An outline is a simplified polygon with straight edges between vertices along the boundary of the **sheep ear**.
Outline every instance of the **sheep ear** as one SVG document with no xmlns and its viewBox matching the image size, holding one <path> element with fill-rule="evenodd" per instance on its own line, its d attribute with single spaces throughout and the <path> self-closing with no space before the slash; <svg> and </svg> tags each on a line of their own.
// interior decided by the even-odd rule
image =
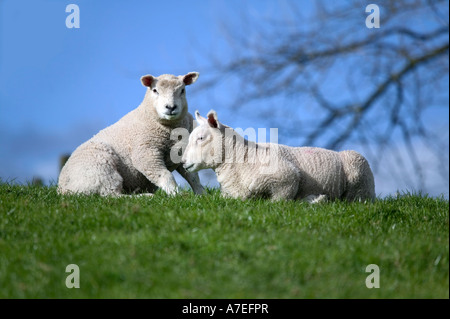
<svg viewBox="0 0 450 319">
<path fill-rule="evenodd" d="M 214 110 L 210 110 L 207 115 L 207 119 L 209 126 L 215 128 L 219 128 L 221 127 L 221 123 L 218 120 L 217 114 Z"/>
<path fill-rule="evenodd" d="M 141 77 L 141 82 L 144 86 L 148 87 L 152 87 L 151 86 L 155 79 L 152 75 L 145 75 Z"/>
<path fill-rule="evenodd" d="M 196 110 L 195 113 L 196 120 L 199 125 L 206 124 L 208 123 L 207 119 L 201 116 L 198 110 Z"/>
<path fill-rule="evenodd" d="M 189 85 L 195 83 L 199 76 L 199 73 L 197 72 L 191 72 L 183 76 L 183 81 L 185 85 Z"/>
</svg>

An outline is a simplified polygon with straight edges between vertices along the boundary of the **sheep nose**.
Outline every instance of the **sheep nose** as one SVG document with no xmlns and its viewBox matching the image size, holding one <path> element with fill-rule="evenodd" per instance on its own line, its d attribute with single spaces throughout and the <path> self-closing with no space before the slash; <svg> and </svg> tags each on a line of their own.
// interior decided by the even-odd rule
<svg viewBox="0 0 450 319">
<path fill-rule="evenodd" d="M 176 103 L 175 105 L 170 106 L 172 105 L 165 105 L 165 108 L 171 112 L 177 108 L 177 107 Z"/>
</svg>

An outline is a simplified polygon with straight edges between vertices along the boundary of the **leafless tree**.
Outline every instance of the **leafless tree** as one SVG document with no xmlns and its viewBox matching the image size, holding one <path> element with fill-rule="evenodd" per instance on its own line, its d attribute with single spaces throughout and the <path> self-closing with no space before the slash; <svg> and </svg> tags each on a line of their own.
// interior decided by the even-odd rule
<svg viewBox="0 0 450 319">
<path fill-rule="evenodd" d="M 295 144 L 316 145 L 338 150 L 348 145 L 360 145 L 376 170 L 383 166 L 392 166 L 382 154 L 395 154 L 396 167 L 408 165 L 412 166 L 416 174 L 409 179 L 416 189 L 424 189 L 427 171 L 421 158 L 424 146 L 439 159 L 439 169 L 448 189 L 448 119 L 445 133 L 437 131 L 430 114 L 445 114 L 448 107 L 449 35 L 448 1 L 416 0 L 378 1 L 380 12 L 380 28 L 367 28 L 365 22 L 368 15 L 365 11 L 367 1 L 315 1 L 306 12 L 302 6 L 306 2 L 290 1 L 280 2 L 281 7 L 276 15 L 255 18 L 250 11 L 241 13 L 240 24 L 224 23 L 224 37 L 227 41 L 228 58 L 224 58 L 222 53 L 208 56 L 211 75 L 202 89 L 210 89 L 223 84 L 225 77 L 238 88 L 227 106 L 248 113 L 250 107 L 267 125 L 280 128 L 280 136 L 296 136 Z M 392 169 L 392 176 L 396 179 L 396 169 Z M 428 112 L 437 109 L 437 113 Z"/>
</svg>

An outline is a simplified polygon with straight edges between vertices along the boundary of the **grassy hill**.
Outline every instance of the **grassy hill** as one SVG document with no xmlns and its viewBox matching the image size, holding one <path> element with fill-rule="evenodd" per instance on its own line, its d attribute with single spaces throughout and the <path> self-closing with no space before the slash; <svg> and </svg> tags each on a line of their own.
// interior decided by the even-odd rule
<svg viewBox="0 0 450 319">
<path fill-rule="evenodd" d="M 221 198 L 219 190 L 211 189 L 203 197 L 187 192 L 172 198 L 159 192 L 154 197 L 103 198 L 96 196 L 58 196 L 55 187 L 37 187 L 0 184 L 0 298 L 449 298 L 449 204 L 448 200 L 408 194 L 393 198 L 380 199 L 373 203 L 353 203 L 335 202 L 313 205 L 300 202 L 273 202 L 262 200 L 245 201 Z M 374 263 L 380 268 L 380 288 L 367 289 L 365 267 Z M 66 287 L 66 267 L 74 263 L 80 268 L 80 289 Z"/>
</svg>

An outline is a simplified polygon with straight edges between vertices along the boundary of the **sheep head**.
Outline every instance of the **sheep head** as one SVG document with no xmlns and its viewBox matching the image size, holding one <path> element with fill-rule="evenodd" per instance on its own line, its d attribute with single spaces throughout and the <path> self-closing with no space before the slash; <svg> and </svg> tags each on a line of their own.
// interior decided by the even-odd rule
<svg viewBox="0 0 450 319">
<path fill-rule="evenodd" d="M 198 111 L 195 112 L 196 121 L 200 124 L 193 130 L 189 137 L 189 141 L 183 155 L 182 161 L 186 170 L 189 172 L 194 172 L 203 169 L 211 168 L 214 169 L 223 161 L 222 152 L 223 154 L 223 141 L 224 131 L 227 127 L 218 121 L 217 114 L 214 110 L 211 110 L 205 118 L 200 115 Z"/>
<path fill-rule="evenodd" d="M 151 75 L 146 75 L 141 77 L 141 81 L 144 86 L 147 87 L 147 92 L 144 101 L 147 101 L 150 108 L 155 111 L 160 121 L 165 122 L 175 122 L 184 118 L 188 110 L 187 100 L 186 99 L 185 86 L 193 84 L 198 79 L 199 73 L 197 72 L 192 72 L 181 76 L 177 76 L 166 74 L 155 77 Z"/>
</svg>

